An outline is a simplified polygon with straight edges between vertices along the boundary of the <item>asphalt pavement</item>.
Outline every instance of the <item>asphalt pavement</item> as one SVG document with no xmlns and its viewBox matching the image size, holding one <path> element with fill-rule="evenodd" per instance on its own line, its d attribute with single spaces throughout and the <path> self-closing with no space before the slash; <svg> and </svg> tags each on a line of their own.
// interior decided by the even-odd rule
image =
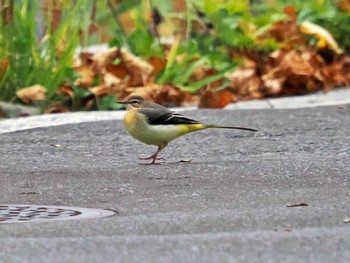
<svg viewBox="0 0 350 263">
<path fill-rule="evenodd" d="M 350 262 L 350 224 L 342 221 L 350 216 L 350 105 L 293 109 L 233 110 L 199 110 L 182 112 L 190 117 L 209 123 L 245 126 L 258 129 L 258 132 L 223 130 L 205 130 L 182 137 L 170 143 L 161 156 L 166 160 L 162 165 L 144 166 L 139 164 L 138 157 L 150 155 L 156 147 L 144 145 L 134 140 L 126 133 L 121 120 L 108 120 L 39 128 L 0 134 L 0 178 L 1 184 L 0 203 L 7 204 L 58 205 L 114 210 L 117 214 L 106 218 L 18 224 L 0 224 L 0 262 L 213 262 Z"/>
</svg>

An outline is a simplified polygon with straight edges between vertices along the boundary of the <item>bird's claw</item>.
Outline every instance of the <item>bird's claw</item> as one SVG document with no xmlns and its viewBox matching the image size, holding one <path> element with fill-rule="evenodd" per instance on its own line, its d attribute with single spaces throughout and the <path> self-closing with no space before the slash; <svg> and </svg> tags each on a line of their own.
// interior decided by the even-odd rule
<svg viewBox="0 0 350 263">
<path fill-rule="evenodd" d="M 137 159 L 142 160 L 149 160 L 153 159 L 158 160 L 164 160 L 164 158 L 155 158 L 151 156 L 149 157 L 140 157 Z"/>
<path fill-rule="evenodd" d="M 159 165 L 163 163 L 164 162 L 156 162 L 156 160 L 155 158 L 152 162 L 148 163 L 138 163 L 141 165 Z M 164 158 L 157 158 L 157 160 L 162 159 Z"/>
</svg>

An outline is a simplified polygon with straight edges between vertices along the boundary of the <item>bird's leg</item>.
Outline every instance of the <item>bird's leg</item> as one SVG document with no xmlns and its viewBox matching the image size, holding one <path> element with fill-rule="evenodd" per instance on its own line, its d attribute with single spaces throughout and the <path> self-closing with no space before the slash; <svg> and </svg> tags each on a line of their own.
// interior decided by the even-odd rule
<svg viewBox="0 0 350 263">
<path fill-rule="evenodd" d="M 156 160 L 164 159 L 162 158 L 157 158 L 157 157 L 161 150 L 162 150 L 168 145 L 167 144 L 159 146 L 156 152 L 152 155 L 150 157 L 140 158 L 138 159 L 144 160 L 148 160 L 152 159 L 152 162 L 148 163 L 144 163 L 141 165 L 147 165 L 158 164 L 162 164 L 160 163 L 161 162 L 157 163 Z"/>
<path fill-rule="evenodd" d="M 157 153 L 152 154 L 151 156 L 147 157 L 140 157 L 137 159 L 142 160 L 147 160 L 154 159 L 154 158 L 156 154 Z M 164 158 L 156 158 L 156 160 L 160 160 Z"/>
<path fill-rule="evenodd" d="M 140 160 L 148 160 L 153 159 L 157 160 L 164 159 L 162 158 L 157 158 L 157 156 L 159 153 L 164 147 L 159 146 L 156 152 L 150 156 L 148 157 L 139 157 Z"/>
</svg>

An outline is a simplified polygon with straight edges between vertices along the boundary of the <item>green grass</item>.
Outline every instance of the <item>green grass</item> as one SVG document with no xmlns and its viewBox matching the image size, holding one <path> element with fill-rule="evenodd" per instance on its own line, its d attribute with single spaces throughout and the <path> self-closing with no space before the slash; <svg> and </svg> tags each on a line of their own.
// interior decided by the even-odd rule
<svg viewBox="0 0 350 263">
<path fill-rule="evenodd" d="M 75 5 L 67 1 L 62 11 L 62 15 L 61 22 L 55 32 L 51 27 L 51 17 L 45 17 L 44 21 L 46 30 L 43 37 L 38 37 L 36 31 L 36 17 L 42 10 L 37 1 L 18 0 L 12 1 L 8 0 L 7 3 L 13 2 L 13 18 L 5 19 L 0 20 L 0 60 L 8 59 L 9 63 L 6 73 L 0 81 L 0 100 L 11 101 L 16 100 L 15 93 L 22 88 L 36 84 L 43 85 L 47 90 L 47 99 L 49 101 L 55 98 L 57 89 L 62 82 L 67 78 L 72 77 L 72 67 L 75 50 L 80 43 L 84 43 L 84 36 L 80 33 L 85 31 L 89 23 L 88 19 L 91 12 L 93 0 L 78 0 Z"/>
</svg>

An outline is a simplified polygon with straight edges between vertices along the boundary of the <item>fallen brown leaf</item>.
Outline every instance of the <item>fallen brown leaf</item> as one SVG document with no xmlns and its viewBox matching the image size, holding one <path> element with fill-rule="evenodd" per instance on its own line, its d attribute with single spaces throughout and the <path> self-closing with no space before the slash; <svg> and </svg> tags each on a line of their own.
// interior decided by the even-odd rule
<svg viewBox="0 0 350 263">
<path fill-rule="evenodd" d="M 173 85 L 168 84 L 166 85 L 162 85 L 155 96 L 154 97 L 154 101 L 157 103 L 168 106 L 169 107 L 179 106 L 183 105 L 185 101 L 190 102 L 192 98 L 191 94 L 188 92 L 184 91 Z"/>
<path fill-rule="evenodd" d="M 267 95 L 290 95 L 303 94 L 321 89 L 325 87 L 325 82 L 324 74 L 319 69 L 326 65 L 319 55 L 306 49 L 307 50 L 292 50 L 283 54 L 283 57 L 279 56 L 279 62 L 275 61 L 275 66 L 270 70 L 266 70 L 266 73 L 261 76 L 264 83 L 264 90 Z"/>
<path fill-rule="evenodd" d="M 125 77 L 125 74 L 129 74 L 131 79 L 136 76 L 138 76 L 142 79 L 142 83 L 133 83 L 133 85 L 142 84 L 146 84 L 153 70 L 153 66 L 149 63 L 138 57 L 130 53 L 126 50 L 122 48 L 120 49 L 115 47 L 109 49 L 105 51 L 98 52 L 93 55 L 92 59 L 97 70 L 100 74 L 104 74 L 110 66 L 113 65 L 119 69 L 123 68 L 124 77 L 119 74 L 118 70 L 116 76 L 120 78 Z M 118 65 L 113 64 L 117 58 L 120 60 Z M 109 68 L 108 72 L 113 72 Z M 117 71 L 114 69 L 114 74 Z"/>
<path fill-rule="evenodd" d="M 86 88 L 90 86 L 93 82 L 97 74 L 96 68 L 95 67 L 93 63 L 93 54 L 85 52 L 82 52 L 79 56 L 79 57 L 75 62 L 73 68 L 77 73 L 79 73 L 80 77 L 76 79 L 74 83 L 76 86 Z"/>
<path fill-rule="evenodd" d="M 120 49 L 120 58 L 123 64 L 134 74 L 138 74 L 142 77 L 143 83 L 144 84 L 146 84 L 148 79 L 151 74 L 153 70 L 153 66 L 146 61 L 142 60 L 142 59 L 130 53 L 124 49 Z"/>
<path fill-rule="evenodd" d="M 64 105 L 60 103 L 56 103 L 58 104 L 55 104 L 46 109 L 44 113 L 47 114 L 56 113 L 60 113 L 69 112 L 69 109 Z"/>
<path fill-rule="evenodd" d="M 161 71 L 165 69 L 167 62 L 168 61 L 164 58 L 156 57 L 152 56 L 148 61 L 149 64 L 153 66 L 153 72 L 154 74 L 158 74 Z"/>
<path fill-rule="evenodd" d="M 107 66 L 113 64 L 113 63 L 118 56 L 119 54 L 119 49 L 115 47 L 113 48 L 111 48 L 106 51 L 100 51 L 93 54 L 92 59 L 93 63 L 96 68 L 97 71 L 101 73 L 104 73 Z"/>
<path fill-rule="evenodd" d="M 222 90 L 215 92 L 209 89 L 207 89 L 207 90 L 200 98 L 199 104 L 198 107 L 201 108 L 223 108 L 231 102 L 233 101 L 233 97 L 232 93 L 226 90 Z"/>
<path fill-rule="evenodd" d="M 240 66 L 233 72 L 226 75 L 227 78 L 231 80 L 230 91 L 236 95 L 241 99 L 259 99 L 263 97 L 262 89 L 263 85 L 263 81 L 257 72 L 257 63 L 250 61 L 248 64 Z M 234 97 L 233 100 L 237 100 Z"/>
<path fill-rule="evenodd" d="M 75 85 L 79 87 L 88 88 L 94 81 L 96 75 L 92 67 L 79 66 L 81 67 L 78 67 L 74 68 L 76 72 L 77 72 L 80 74 L 80 78 L 76 79 L 74 82 Z"/>
<path fill-rule="evenodd" d="M 17 91 L 16 93 L 17 97 L 21 99 L 24 103 L 28 104 L 33 101 L 44 100 L 46 99 L 46 95 L 47 89 L 44 87 L 40 85 L 32 85 L 34 86 L 27 87 Z"/>
<path fill-rule="evenodd" d="M 296 203 L 294 204 L 287 204 L 287 207 L 295 207 L 306 206 L 310 206 L 306 203 Z"/>
<path fill-rule="evenodd" d="M 57 93 L 61 95 L 67 95 L 71 97 L 73 97 L 74 93 L 74 91 L 71 85 L 64 83 L 66 84 L 61 85 L 58 89 Z"/>
<path fill-rule="evenodd" d="M 122 80 L 114 75 L 108 72 L 106 72 L 103 76 L 103 80 L 98 86 L 92 87 L 89 89 L 95 96 L 114 95 L 118 95 L 119 98 L 126 90 L 127 85 L 126 84 L 126 80 Z"/>
<path fill-rule="evenodd" d="M 190 77 L 190 81 L 192 82 L 196 82 L 208 77 L 212 76 L 218 73 L 217 71 L 203 64 L 201 65 L 200 65 L 195 69 Z M 215 87 L 215 82 L 211 82 L 211 87 Z M 220 85 L 220 81 L 216 81 L 218 86 Z"/>
<path fill-rule="evenodd" d="M 350 58 L 348 57 L 342 57 L 342 58 L 322 68 L 322 73 L 324 76 L 325 82 L 327 86 L 349 86 L 350 84 Z"/>
<path fill-rule="evenodd" d="M 301 33 L 297 24 L 297 17 L 295 8 L 291 6 L 287 6 L 284 11 L 289 17 L 285 20 L 276 22 L 269 28 L 268 33 L 272 37 L 277 41 L 282 43 L 285 48 L 290 49 L 297 45 L 305 45 L 306 39 Z"/>
<path fill-rule="evenodd" d="M 179 106 L 186 102 L 190 102 L 193 97 L 192 97 L 190 93 L 186 91 L 182 91 L 182 90 L 172 85 L 161 85 L 154 83 L 149 83 L 145 86 L 135 87 L 128 87 L 126 90 L 128 95 L 123 97 L 118 96 L 118 99 L 122 99 L 131 96 L 141 96 L 148 100 L 150 100 L 162 105 L 169 107 Z"/>
<path fill-rule="evenodd" d="M 311 56 L 307 50 L 304 51 L 292 50 L 285 55 L 281 61 L 280 65 L 282 69 L 290 69 L 290 71 L 296 75 L 304 75 L 308 76 L 313 74 L 315 70 L 310 64 L 309 60 Z"/>
<path fill-rule="evenodd" d="M 284 82 L 286 78 L 283 75 L 278 73 L 281 72 L 279 68 L 275 68 L 277 69 L 271 71 L 267 74 L 262 76 L 262 80 L 264 81 L 264 86 L 265 94 L 268 95 L 277 95 L 281 93 L 282 91 Z M 275 76 L 277 75 L 282 75 L 279 77 Z M 275 73 L 278 72 L 277 74 Z"/>
</svg>

